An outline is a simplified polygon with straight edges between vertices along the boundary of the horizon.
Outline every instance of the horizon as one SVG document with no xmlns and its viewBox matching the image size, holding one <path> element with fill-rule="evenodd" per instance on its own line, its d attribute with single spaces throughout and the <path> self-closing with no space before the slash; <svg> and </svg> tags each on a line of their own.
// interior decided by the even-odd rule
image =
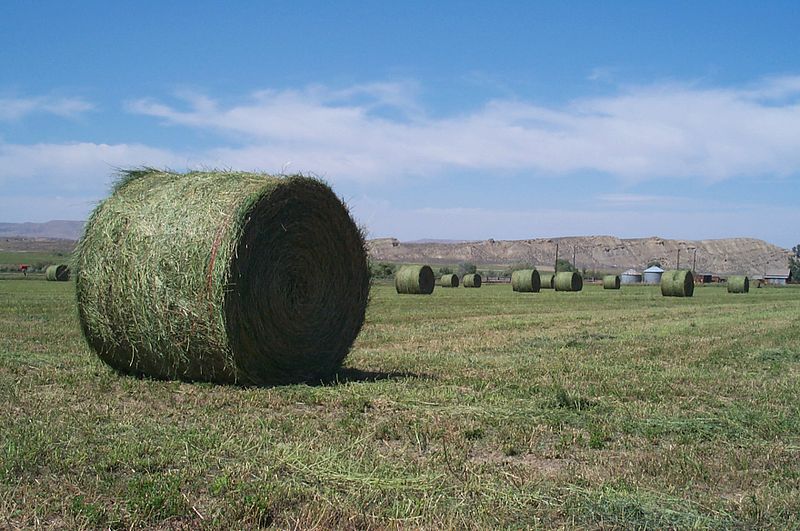
<svg viewBox="0 0 800 531">
<path fill-rule="evenodd" d="M 213 167 L 273 173 L 311 173 L 328 181 L 372 239 L 513 240 L 599 234 L 627 239 L 651 237 L 695 241 L 738 237 L 760 239 L 789 250 L 800 241 L 800 55 L 794 53 L 800 9 L 794 2 L 773 2 L 766 6 L 727 2 L 569 6 L 560 4 L 465 5 L 456 2 L 333 6 L 320 2 L 244 3 L 231 8 L 206 2 L 122 5 L 87 0 L 75 3 L 43 2 L 0 5 L 0 176 L 0 217 L 9 223 L 81 220 L 108 194 L 119 168 L 150 166 L 186 171 Z"/>
</svg>

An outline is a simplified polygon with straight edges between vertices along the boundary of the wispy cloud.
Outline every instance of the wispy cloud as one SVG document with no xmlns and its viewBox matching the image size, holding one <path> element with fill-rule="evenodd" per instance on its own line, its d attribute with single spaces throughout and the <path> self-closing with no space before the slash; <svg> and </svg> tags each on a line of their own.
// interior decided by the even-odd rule
<svg viewBox="0 0 800 531">
<path fill-rule="evenodd" d="M 31 114 L 40 113 L 51 114 L 63 117 L 73 117 L 94 109 L 94 105 L 80 98 L 59 98 L 42 96 L 40 97 L 14 98 L 0 98 L 0 120 L 6 121 L 17 120 Z"/>
</svg>

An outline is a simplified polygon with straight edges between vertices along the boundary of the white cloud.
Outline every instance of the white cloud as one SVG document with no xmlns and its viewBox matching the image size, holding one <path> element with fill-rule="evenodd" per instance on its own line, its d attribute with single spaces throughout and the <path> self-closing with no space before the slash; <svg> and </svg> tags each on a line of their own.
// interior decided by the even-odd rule
<svg viewBox="0 0 800 531">
<path fill-rule="evenodd" d="M 94 105 L 80 98 L 28 97 L 30 98 L 0 98 L 0 120 L 6 121 L 17 120 L 30 114 L 39 113 L 52 114 L 63 117 L 73 117 L 94 109 Z"/>
<path fill-rule="evenodd" d="M 335 91 L 316 86 L 300 91 L 263 91 L 253 94 L 246 102 L 225 106 L 205 96 L 185 97 L 186 109 L 142 99 L 128 104 L 131 111 L 163 119 L 165 123 L 214 131 L 227 135 L 237 143 L 215 150 L 212 159 L 251 166 L 259 160 L 272 167 L 291 159 L 298 170 L 328 174 L 334 177 L 377 180 L 404 175 L 429 175 L 456 170 L 519 171 L 550 175 L 584 171 L 602 172 L 625 182 L 670 178 L 698 178 L 711 183 L 739 176 L 788 176 L 800 170 L 800 83 L 800 76 L 769 79 L 741 89 L 720 89 L 674 84 L 627 88 L 612 96 L 575 100 L 562 107 L 547 107 L 519 100 L 495 100 L 474 111 L 447 117 L 429 117 L 415 98 L 416 87 L 402 84 L 372 84 Z"/>
</svg>

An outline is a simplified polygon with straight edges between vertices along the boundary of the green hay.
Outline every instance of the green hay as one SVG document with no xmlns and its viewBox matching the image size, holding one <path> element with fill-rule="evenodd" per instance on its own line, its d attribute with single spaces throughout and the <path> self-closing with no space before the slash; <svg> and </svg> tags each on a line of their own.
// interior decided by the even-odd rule
<svg viewBox="0 0 800 531">
<path fill-rule="evenodd" d="M 441 287 L 450 287 L 454 288 L 459 286 L 459 279 L 458 275 L 454 274 L 446 274 L 441 277 L 440 282 Z"/>
<path fill-rule="evenodd" d="M 398 294 L 432 294 L 435 284 L 435 276 L 430 266 L 424 265 L 413 265 L 411 266 L 403 266 L 395 275 L 395 287 Z"/>
<path fill-rule="evenodd" d="M 555 274 L 549 273 L 540 273 L 540 289 L 554 289 L 554 284 Z"/>
<path fill-rule="evenodd" d="M 195 172 L 184 174 L 146 169 L 125 172 L 110 196 L 93 211 L 76 252 L 76 290 L 79 316 L 85 338 L 102 360 L 121 372 L 161 378 L 258 385 L 299 381 L 317 381 L 332 374 L 340 366 L 362 326 L 369 293 L 369 272 L 363 237 L 341 200 L 321 181 L 303 176 L 275 177 L 263 174 L 228 172 Z"/>
<path fill-rule="evenodd" d="M 615 290 L 620 289 L 621 283 L 620 276 L 616 275 L 608 275 L 603 277 L 603 288 L 606 289 Z"/>
<path fill-rule="evenodd" d="M 68 281 L 70 278 L 70 267 L 66 264 L 55 264 L 47 267 L 45 271 L 45 277 L 47 281 Z"/>
<path fill-rule="evenodd" d="M 576 272 L 560 272 L 556 274 L 554 281 L 554 287 L 556 291 L 573 292 L 578 292 L 582 290 L 583 282 L 581 275 Z"/>
<path fill-rule="evenodd" d="M 513 291 L 518 292 L 539 292 L 541 287 L 540 280 L 540 276 L 537 270 L 533 269 L 512 271 L 511 283 Z"/>
<path fill-rule="evenodd" d="M 660 284 L 661 288 L 662 296 L 681 297 L 692 297 L 694 289 L 694 279 L 691 271 L 685 270 L 671 270 L 663 273 Z"/>
<path fill-rule="evenodd" d="M 462 283 L 465 288 L 480 288 L 482 283 L 482 278 L 480 274 L 476 273 L 472 274 L 468 274 L 464 275 L 462 279 Z"/>
<path fill-rule="evenodd" d="M 730 276 L 727 280 L 727 291 L 730 293 L 749 293 L 749 277 L 745 276 L 738 276 Z"/>
</svg>

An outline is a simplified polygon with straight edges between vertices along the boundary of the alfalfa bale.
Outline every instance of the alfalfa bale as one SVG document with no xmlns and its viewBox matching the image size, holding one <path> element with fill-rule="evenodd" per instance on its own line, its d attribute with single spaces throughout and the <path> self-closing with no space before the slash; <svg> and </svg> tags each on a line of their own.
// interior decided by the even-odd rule
<svg viewBox="0 0 800 531">
<path fill-rule="evenodd" d="M 607 275 L 603 277 L 603 288 L 605 289 L 616 290 L 620 289 L 621 284 L 620 275 Z"/>
<path fill-rule="evenodd" d="M 46 280 L 51 281 L 68 281 L 70 278 L 70 270 L 68 264 L 55 264 L 47 267 L 45 271 L 45 276 Z"/>
<path fill-rule="evenodd" d="M 554 289 L 554 282 L 555 274 L 549 273 L 540 273 L 540 289 Z"/>
<path fill-rule="evenodd" d="M 748 276 L 736 275 L 734 276 L 730 276 L 727 280 L 727 291 L 730 293 L 749 293 L 749 284 L 750 284 Z"/>
<path fill-rule="evenodd" d="M 462 278 L 462 283 L 465 288 L 480 288 L 482 283 L 482 279 L 481 275 L 477 273 L 471 274 L 465 274 Z"/>
<path fill-rule="evenodd" d="M 440 280 L 441 287 L 450 287 L 454 288 L 459 286 L 459 278 L 457 274 L 443 274 Z"/>
<path fill-rule="evenodd" d="M 583 281 L 581 275 L 576 272 L 560 272 L 556 274 L 554 281 L 554 287 L 556 291 L 575 292 L 581 291 L 583 286 Z"/>
<path fill-rule="evenodd" d="M 434 291 L 435 281 L 434 274 L 430 266 L 424 265 L 411 265 L 409 266 L 404 266 L 395 273 L 395 286 L 398 294 L 430 294 Z"/>
<path fill-rule="evenodd" d="M 681 297 L 692 297 L 694 289 L 694 281 L 693 274 L 688 270 L 671 270 L 663 273 L 660 284 L 661 288 L 662 296 Z"/>
<path fill-rule="evenodd" d="M 541 287 L 540 280 L 540 275 L 536 269 L 525 269 L 523 270 L 517 270 L 512 272 L 511 282 L 513 291 L 518 292 L 539 292 Z"/>
<path fill-rule="evenodd" d="M 124 172 L 110 196 L 92 212 L 76 251 L 76 287 L 79 316 L 85 338 L 102 360 L 121 372 L 154 377 L 257 385 L 301 381 L 317 381 L 333 374 L 341 364 L 363 325 L 369 292 L 370 278 L 363 237 L 344 205 L 325 182 L 302 176 L 275 177 L 264 174 L 208 171 L 183 174 L 147 169 Z"/>
</svg>

